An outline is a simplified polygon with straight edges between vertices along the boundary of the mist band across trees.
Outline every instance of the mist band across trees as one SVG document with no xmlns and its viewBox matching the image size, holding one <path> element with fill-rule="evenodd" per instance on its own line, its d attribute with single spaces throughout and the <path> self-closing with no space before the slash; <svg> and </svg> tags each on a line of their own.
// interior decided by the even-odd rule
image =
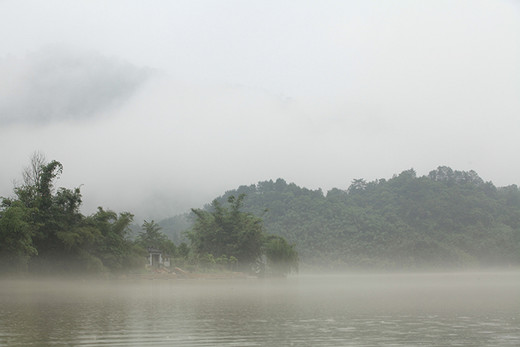
<svg viewBox="0 0 520 347">
<path fill-rule="evenodd" d="M 172 257 L 174 262 L 192 270 L 231 271 L 241 270 L 260 274 L 283 275 L 296 270 L 300 261 L 304 267 L 334 270 L 365 269 L 395 269 L 511 267 L 520 265 L 520 191 L 516 185 L 497 187 L 481 179 L 475 171 L 457 171 L 447 167 L 440 167 L 419 178 L 413 170 L 407 170 L 391 178 L 368 182 L 362 179 L 354 180 L 347 190 L 331 189 L 325 196 L 321 190 L 310 190 L 282 180 L 266 181 L 229 191 L 202 209 L 192 209 L 189 219 L 179 216 L 158 223 L 145 221 L 138 235 L 134 235 L 133 215 L 127 211 L 119 213 L 99 207 L 96 213 L 86 217 L 80 211 L 81 189 L 56 188 L 55 182 L 64 169 L 58 161 L 46 162 L 43 156 L 36 154 L 23 174 L 23 183 L 15 187 L 13 197 L 2 198 L 0 209 L 0 264 L 3 272 L 51 275 L 58 273 L 97 274 L 117 274 L 141 269 L 149 247 L 159 249 Z M 181 222 L 180 229 L 168 221 Z"/>
</svg>

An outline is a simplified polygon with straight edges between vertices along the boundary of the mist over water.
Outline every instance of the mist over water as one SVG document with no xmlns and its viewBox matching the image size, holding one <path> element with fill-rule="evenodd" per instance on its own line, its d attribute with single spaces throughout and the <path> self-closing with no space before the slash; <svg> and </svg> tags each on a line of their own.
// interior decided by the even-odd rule
<svg viewBox="0 0 520 347">
<path fill-rule="evenodd" d="M 368 274 L 300 275 L 284 280 L 263 280 L 253 279 L 226 281 L 212 280 L 167 280 L 141 281 L 127 280 L 104 282 L 78 281 L 2 281 L 0 288 L 0 346 L 37 346 L 58 345 L 85 346 L 369 346 L 386 345 L 409 346 L 517 346 L 520 342 L 520 272 L 502 272 L 402 274 Z"/>
</svg>

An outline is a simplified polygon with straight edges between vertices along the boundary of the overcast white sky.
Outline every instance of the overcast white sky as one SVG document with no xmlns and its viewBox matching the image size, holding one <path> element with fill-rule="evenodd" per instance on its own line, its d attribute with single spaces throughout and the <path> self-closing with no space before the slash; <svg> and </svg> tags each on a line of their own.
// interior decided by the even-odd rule
<svg viewBox="0 0 520 347">
<path fill-rule="evenodd" d="M 313 189 L 347 188 L 353 178 L 386 178 L 413 167 L 420 176 L 444 164 L 458 170 L 474 170 L 498 186 L 520 183 L 520 1 L 226 1 L 20 1 L 0 0 L 0 196 L 11 195 L 13 183 L 36 150 L 65 165 L 59 185 L 70 188 L 82 185 L 86 214 L 98 206 L 137 213 L 138 217 L 158 219 L 201 206 L 227 190 L 264 180 L 280 178 Z"/>
</svg>

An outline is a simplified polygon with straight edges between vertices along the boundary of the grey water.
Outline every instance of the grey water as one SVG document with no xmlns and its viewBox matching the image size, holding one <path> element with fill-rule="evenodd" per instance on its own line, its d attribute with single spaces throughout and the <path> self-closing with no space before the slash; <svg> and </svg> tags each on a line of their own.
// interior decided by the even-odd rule
<svg viewBox="0 0 520 347">
<path fill-rule="evenodd" d="M 400 274 L 301 275 L 277 280 L 253 279 L 217 280 L 79 281 L 0 281 L 0 346 L 520 346 L 520 271 L 505 272 Z"/>
</svg>

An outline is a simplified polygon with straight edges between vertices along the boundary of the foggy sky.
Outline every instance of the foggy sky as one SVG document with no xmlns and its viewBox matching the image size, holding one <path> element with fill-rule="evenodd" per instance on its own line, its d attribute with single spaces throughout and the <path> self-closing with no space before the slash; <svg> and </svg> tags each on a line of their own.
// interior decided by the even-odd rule
<svg viewBox="0 0 520 347">
<path fill-rule="evenodd" d="M 520 183 L 518 152 L 520 148 L 520 4 L 515 1 L 262 1 L 254 2 L 232 1 L 0 1 L 0 151 L 2 162 L 0 173 L 0 196 L 11 196 L 14 180 L 21 179 L 21 172 L 35 150 L 63 163 L 64 171 L 58 185 L 71 188 L 81 185 L 86 213 L 90 213 L 99 205 L 119 211 L 128 210 L 143 218 L 162 218 L 200 206 L 227 190 L 278 177 L 312 189 L 347 188 L 353 178 L 386 178 L 413 167 L 420 176 L 444 164 L 458 170 L 474 170 L 483 178 L 501 186 Z"/>
</svg>

